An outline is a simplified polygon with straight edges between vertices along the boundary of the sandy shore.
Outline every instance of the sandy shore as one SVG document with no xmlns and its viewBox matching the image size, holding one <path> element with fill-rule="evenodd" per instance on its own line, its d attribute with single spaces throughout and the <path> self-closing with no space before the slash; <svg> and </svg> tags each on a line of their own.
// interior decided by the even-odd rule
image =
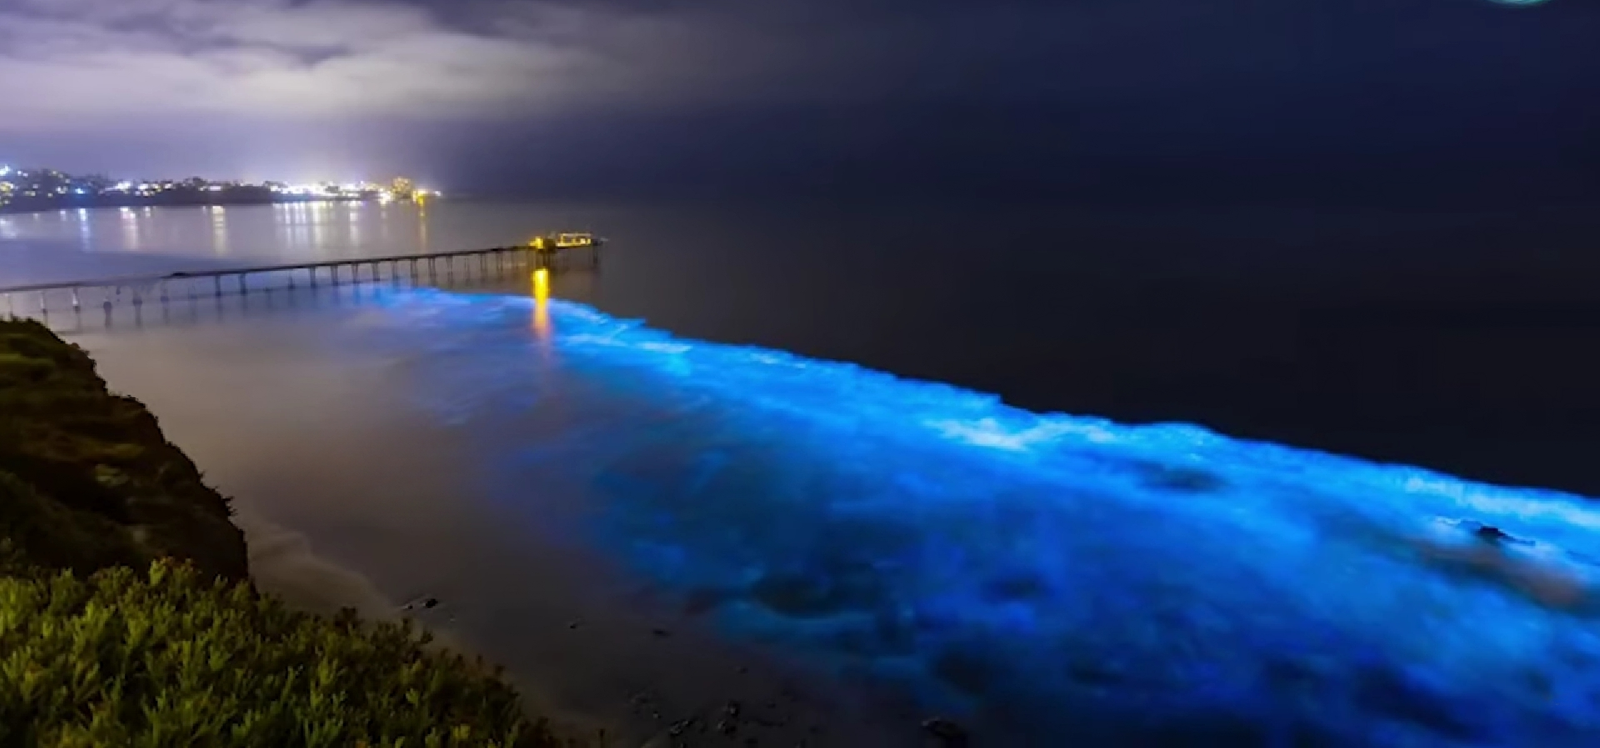
<svg viewBox="0 0 1600 748">
<path fill-rule="evenodd" d="M 522 617 L 513 624 L 543 631 L 556 630 L 569 655 L 543 669 L 519 656 L 508 674 L 523 695 L 530 713 L 549 719 L 562 733 L 612 746 L 881 746 L 940 744 L 930 736 L 919 735 L 918 716 L 909 706 L 895 710 L 888 702 L 862 703 L 863 693 L 847 693 L 811 674 L 718 641 L 685 614 L 676 620 L 653 609 L 648 593 L 640 592 L 634 614 L 587 605 L 562 620 L 530 621 Z M 439 645 L 493 662 L 497 654 L 475 645 L 454 628 L 464 618 L 496 618 L 492 603 L 421 596 L 407 600 L 393 600 L 366 576 L 318 554 L 307 536 L 255 515 L 242 513 L 235 520 L 247 534 L 253 578 L 259 588 L 300 609 L 327 615 L 349 606 L 370 620 L 413 619 L 433 633 Z"/>
</svg>

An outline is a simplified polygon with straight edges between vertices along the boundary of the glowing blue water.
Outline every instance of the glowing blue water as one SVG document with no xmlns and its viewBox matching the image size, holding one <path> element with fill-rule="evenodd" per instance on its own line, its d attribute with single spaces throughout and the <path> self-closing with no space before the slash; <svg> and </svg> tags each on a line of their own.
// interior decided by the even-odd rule
<svg viewBox="0 0 1600 748">
<path fill-rule="evenodd" d="M 559 473 L 586 486 L 587 539 L 709 616 L 730 635 L 765 640 L 852 677 L 892 685 L 1005 736 L 1000 745 L 1600 745 L 1599 507 L 1572 495 L 1474 484 L 1431 472 L 1225 438 L 1187 424 L 1131 427 L 1092 418 L 1024 412 L 977 393 L 768 350 L 684 340 L 568 302 L 407 292 L 387 296 L 367 338 L 425 335 L 435 342 L 429 359 L 409 363 L 441 398 L 426 404 L 463 425 L 540 420 L 561 425 L 497 447 L 508 498 L 539 491 L 532 476 Z M 1471 522 L 1496 526 L 1516 540 L 1484 541 Z"/>
</svg>

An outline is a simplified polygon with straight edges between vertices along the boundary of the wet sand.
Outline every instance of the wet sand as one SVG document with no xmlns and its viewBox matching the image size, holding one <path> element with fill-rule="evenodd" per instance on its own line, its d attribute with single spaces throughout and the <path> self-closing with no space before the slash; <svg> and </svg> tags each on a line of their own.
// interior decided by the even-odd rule
<svg viewBox="0 0 1600 748">
<path fill-rule="evenodd" d="M 248 515 L 237 518 L 251 545 L 252 576 L 259 589 L 297 608 L 329 616 L 349 606 L 371 621 L 410 618 L 430 631 L 441 647 L 503 665 L 458 634 L 463 618 L 475 619 L 474 631 L 486 626 L 507 639 L 548 638 L 548 647 L 513 658 L 516 668 L 507 673 L 522 693 L 530 713 L 550 720 L 565 734 L 608 746 L 823 745 L 904 744 L 906 730 L 887 726 L 882 735 L 846 715 L 860 704 L 841 703 L 823 683 L 811 682 L 797 669 L 766 660 L 758 653 L 734 651 L 668 611 L 650 607 L 647 594 L 639 595 L 640 610 L 608 610 L 600 604 L 550 601 L 539 610 L 500 607 L 504 598 L 475 599 L 471 585 L 447 584 L 457 598 L 419 596 L 398 605 L 362 574 L 318 555 L 305 535 Z"/>
</svg>

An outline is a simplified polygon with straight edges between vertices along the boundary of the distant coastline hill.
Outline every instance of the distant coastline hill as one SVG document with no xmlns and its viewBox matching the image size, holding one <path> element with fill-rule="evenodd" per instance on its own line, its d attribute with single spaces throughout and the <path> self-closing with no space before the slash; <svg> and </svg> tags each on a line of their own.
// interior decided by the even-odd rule
<svg viewBox="0 0 1600 748">
<path fill-rule="evenodd" d="M 416 187 L 409 178 L 397 178 L 386 184 L 371 183 L 341 184 L 328 183 L 295 185 L 279 182 L 247 183 L 232 181 L 217 182 L 195 177 L 183 180 L 117 181 L 98 175 L 73 175 L 50 169 L 16 169 L 0 164 L 0 212 L 14 213 L 86 208 L 192 205 L 220 205 L 342 201 L 412 201 L 438 196 L 438 192 Z"/>
</svg>

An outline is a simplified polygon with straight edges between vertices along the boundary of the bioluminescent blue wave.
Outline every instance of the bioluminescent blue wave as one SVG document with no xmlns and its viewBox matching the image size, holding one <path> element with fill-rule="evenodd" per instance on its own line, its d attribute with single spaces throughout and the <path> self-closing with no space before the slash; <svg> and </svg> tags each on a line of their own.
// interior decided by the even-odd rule
<svg viewBox="0 0 1600 748">
<path fill-rule="evenodd" d="M 525 421 L 557 425 L 496 446 L 507 497 L 538 494 L 539 476 L 561 475 L 585 488 L 587 539 L 736 636 L 767 642 L 860 681 L 886 684 L 1008 736 L 997 745 L 1600 745 L 1600 507 L 1569 494 L 1477 484 L 1417 468 L 1379 465 L 1290 447 L 1233 440 L 1190 425 L 1125 426 L 1094 418 L 1024 412 L 983 394 L 769 350 L 685 340 L 572 303 L 417 292 L 389 295 L 373 324 L 380 335 L 425 335 L 436 342 L 427 360 L 409 364 L 444 397 L 426 404 L 462 424 Z"/>
</svg>

